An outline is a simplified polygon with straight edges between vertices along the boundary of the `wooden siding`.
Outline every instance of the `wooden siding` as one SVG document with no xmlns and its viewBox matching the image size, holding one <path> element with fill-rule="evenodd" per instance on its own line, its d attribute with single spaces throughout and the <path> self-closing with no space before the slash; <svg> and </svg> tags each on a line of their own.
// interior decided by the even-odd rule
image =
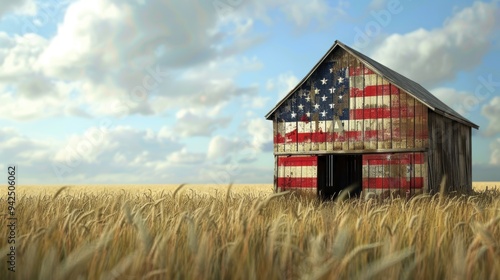
<svg viewBox="0 0 500 280">
<path fill-rule="evenodd" d="M 305 96 L 310 103 L 320 103 L 323 95 L 315 93 L 322 78 L 329 79 L 337 78 L 326 71 L 321 72 L 321 67 L 317 68 L 320 74 L 313 74 L 307 83 L 309 90 L 306 94 L 304 89 L 298 89 L 278 110 L 274 117 L 273 125 L 274 135 L 274 154 L 287 153 L 308 153 L 346 151 L 370 151 L 395 149 L 406 150 L 424 149 L 428 147 L 428 110 L 423 104 L 416 100 L 406 92 L 401 90 L 367 68 L 357 59 L 343 50 L 339 49 L 331 55 L 328 61 L 333 62 L 332 72 L 345 70 L 349 80 L 345 101 L 335 105 L 333 118 L 325 120 L 320 120 L 320 112 L 311 111 L 309 117 L 305 116 L 305 111 L 298 107 L 301 103 L 296 101 Z M 282 114 L 297 114 L 295 120 L 283 119 Z M 326 92 L 332 94 L 335 99 L 340 98 L 334 93 Z"/>
<path fill-rule="evenodd" d="M 472 162 L 471 158 L 472 154 L 471 139 L 471 127 L 462 124 L 430 111 L 429 114 L 429 126 L 428 124 L 429 136 L 428 169 L 429 177 L 429 191 L 433 193 L 439 192 L 440 184 L 444 175 L 447 175 L 446 186 L 447 191 L 468 191 L 472 190 Z"/>
<path fill-rule="evenodd" d="M 362 168 L 362 172 L 363 182 L 362 180 L 363 192 L 366 194 L 370 193 L 390 195 L 398 195 L 402 196 L 419 194 L 426 191 L 427 183 L 427 165 L 425 153 L 400 153 L 394 154 L 390 153 L 384 154 L 371 154 L 363 155 Z"/>
<path fill-rule="evenodd" d="M 303 189 L 316 190 L 317 184 L 317 156 L 275 156 L 277 174 L 275 182 L 275 189 L 279 190 L 298 189 Z"/>
</svg>

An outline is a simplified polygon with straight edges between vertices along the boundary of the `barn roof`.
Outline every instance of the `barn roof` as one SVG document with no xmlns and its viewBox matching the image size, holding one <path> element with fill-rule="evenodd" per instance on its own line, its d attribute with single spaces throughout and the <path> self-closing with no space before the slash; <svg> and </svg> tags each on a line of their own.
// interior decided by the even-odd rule
<svg viewBox="0 0 500 280">
<path fill-rule="evenodd" d="M 329 50 L 311 70 L 299 83 L 296 87 L 289 92 L 266 116 L 266 119 L 271 119 L 274 112 L 298 89 L 305 83 L 314 72 L 336 48 L 340 47 L 364 63 L 366 67 L 387 80 L 400 89 L 406 92 L 435 112 L 456 121 L 477 129 L 480 127 L 473 123 L 448 106 L 419 84 L 361 53 L 336 40 L 333 46 Z"/>
</svg>

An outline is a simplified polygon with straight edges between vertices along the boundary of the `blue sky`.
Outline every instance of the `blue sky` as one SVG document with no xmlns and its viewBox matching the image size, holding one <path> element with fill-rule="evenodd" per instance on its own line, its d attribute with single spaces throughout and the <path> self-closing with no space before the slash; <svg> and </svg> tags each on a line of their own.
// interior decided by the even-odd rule
<svg viewBox="0 0 500 280">
<path fill-rule="evenodd" d="M 345 1 L 224 0 L 196 1 L 99 0 L 15 1 L 7 0 L 0 3 L 0 112 L 0 168 L 5 170 L 8 164 L 18 164 L 19 182 L 24 184 L 155 183 L 273 183 L 272 125 L 263 117 L 282 97 L 302 79 L 335 41 L 339 40 L 418 82 L 456 110 L 481 127 L 473 135 L 473 179 L 477 181 L 500 181 L 500 9 L 497 1 L 421 1 L 399 0 Z"/>
</svg>

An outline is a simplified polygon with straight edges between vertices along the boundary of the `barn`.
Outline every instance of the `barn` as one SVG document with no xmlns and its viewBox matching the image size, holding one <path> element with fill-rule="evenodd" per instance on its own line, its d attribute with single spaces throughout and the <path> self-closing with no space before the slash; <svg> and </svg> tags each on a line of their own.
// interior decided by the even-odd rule
<svg viewBox="0 0 500 280">
<path fill-rule="evenodd" d="M 333 45 L 305 77 L 266 115 L 266 119 L 273 121 L 275 167 L 274 184 L 276 191 L 299 189 L 316 191 L 320 195 L 332 197 L 349 187 L 350 193 L 363 196 L 372 193 L 379 195 L 398 195 L 405 196 L 439 191 L 442 178 L 446 175 L 446 191 L 468 191 L 472 189 L 471 138 L 472 128 L 478 129 L 477 125 L 462 116 L 417 83 L 338 41 Z"/>
</svg>

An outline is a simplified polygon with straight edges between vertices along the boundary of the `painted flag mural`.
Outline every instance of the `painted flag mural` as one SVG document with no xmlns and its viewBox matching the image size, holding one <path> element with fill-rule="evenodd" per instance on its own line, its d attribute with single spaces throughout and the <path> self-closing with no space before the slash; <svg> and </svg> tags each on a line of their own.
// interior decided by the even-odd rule
<svg viewBox="0 0 500 280">
<path fill-rule="evenodd" d="M 350 82 L 347 68 L 334 69 L 335 62 L 327 62 L 320 66 L 311 79 L 307 82 L 289 98 L 289 100 L 279 108 L 276 114 L 278 129 L 275 138 L 276 151 L 290 151 L 295 150 L 300 151 L 309 150 L 313 150 L 312 145 L 316 145 L 318 149 L 320 143 L 326 145 L 327 142 L 344 141 L 344 133 L 338 133 L 344 131 L 344 126 L 349 119 L 349 96 Z"/>
<path fill-rule="evenodd" d="M 400 90 L 381 77 L 362 65 L 341 67 L 335 60 L 321 64 L 307 81 L 288 98 L 278 109 L 275 114 L 275 133 L 274 137 L 275 153 L 326 150 L 363 150 L 386 149 L 422 148 L 427 146 L 427 108 L 405 92 Z"/>
<path fill-rule="evenodd" d="M 426 148 L 428 144 L 427 108 L 411 96 L 365 66 L 359 60 L 340 50 L 324 60 L 312 73 L 276 110 L 274 116 L 274 151 L 277 156 L 277 186 L 285 188 L 291 187 L 300 188 L 316 188 L 316 177 L 317 171 L 313 170 L 317 164 L 317 157 L 300 155 L 302 153 L 346 151 L 362 151 L 366 153 L 377 150 Z M 415 159 L 424 156 L 411 154 L 406 155 L 412 160 L 393 160 L 381 166 L 399 166 L 397 167 L 383 167 L 379 173 L 370 170 L 373 155 L 363 155 L 363 189 L 374 188 L 372 189 L 410 187 L 415 190 L 424 186 L 422 177 L 424 166 Z M 384 184 L 374 184 L 378 179 L 372 179 L 371 174 L 377 174 L 379 179 L 383 172 L 388 178 L 397 178 L 404 170 L 412 170 L 410 184 L 397 179 L 382 180 Z M 385 154 L 381 155 L 386 158 L 395 155 Z M 299 178 L 310 178 L 305 181 Z M 289 156 L 294 153 L 298 156 Z M 388 170 L 393 173 L 384 173 Z"/>
</svg>

